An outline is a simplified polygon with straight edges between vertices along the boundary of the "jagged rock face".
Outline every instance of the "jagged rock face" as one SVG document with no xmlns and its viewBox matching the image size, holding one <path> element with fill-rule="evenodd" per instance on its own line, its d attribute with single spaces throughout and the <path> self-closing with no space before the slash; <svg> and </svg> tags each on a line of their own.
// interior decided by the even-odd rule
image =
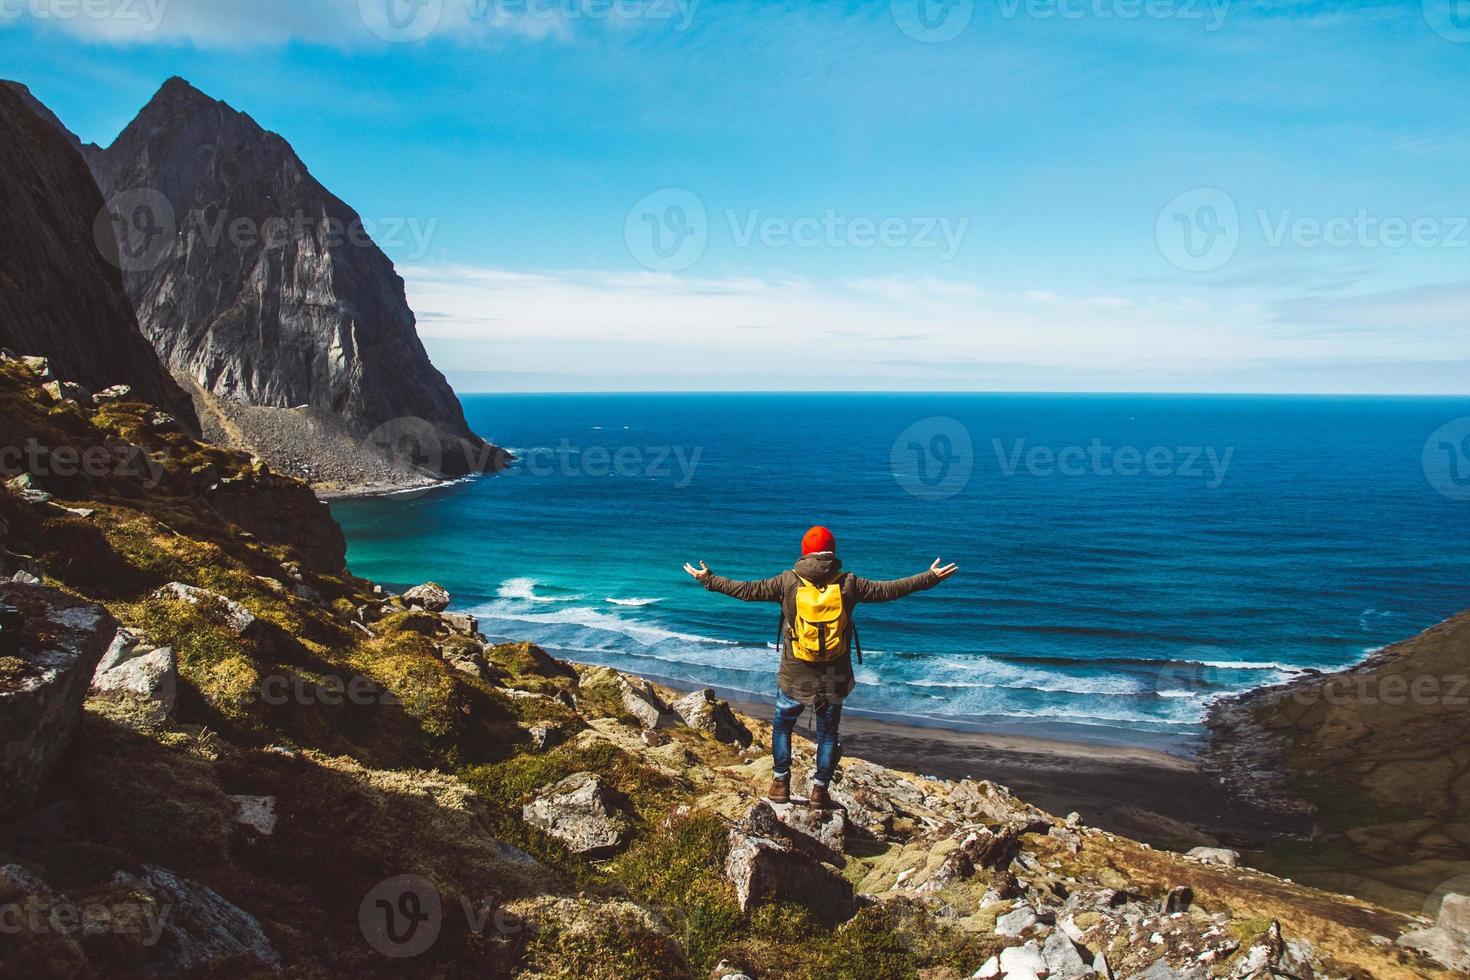
<svg viewBox="0 0 1470 980">
<path fill-rule="evenodd" d="M 0 583 L 0 602 L 17 608 L 25 619 L 17 655 L 0 658 L 0 816 L 28 809 L 46 779 L 70 743 L 82 719 L 82 708 L 93 673 L 119 626 L 103 608 L 45 587 Z"/>
<path fill-rule="evenodd" d="M 258 448 L 267 459 L 285 452 L 267 430 L 288 424 L 235 413 L 237 405 L 293 410 L 302 406 L 316 425 L 299 436 L 320 438 L 331 421 L 346 423 L 338 438 L 362 438 L 387 424 L 393 431 L 373 437 L 379 446 L 397 442 L 421 466 L 443 476 L 497 468 L 502 458 L 469 431 L 457 398 L 424 353 L 400 279 L 386 255 L 366 236 L 359 215 L 315 180 L 287 142 L 242 113 L 175 78 L 168 81 L 111 146 L 90 156 L 94 176 L 116 217 L 126 285 L 144 331 L 170 369 L 219 403 L 229 418 L 222 429 L 261 429 Z M 395 421 L 421 419 L 427 426 Z"/>
<path fill-rule="evenodd" d="M 6 218 L 0 225 L 0 344 L 22 355 L 44 355 L 57 379 L 98 391 L 120 383 L 130 385 L 138 398 L 154 403 L 197 428 L 198 423 L 188 398 L 170 376 L 141 332 L 122 284 L 116 255 L 105 235 L 100 250 L 93 229 L 104 204 L 74 138 L 22 85 L 0 83 L 0 211 Z"/>
</svg>

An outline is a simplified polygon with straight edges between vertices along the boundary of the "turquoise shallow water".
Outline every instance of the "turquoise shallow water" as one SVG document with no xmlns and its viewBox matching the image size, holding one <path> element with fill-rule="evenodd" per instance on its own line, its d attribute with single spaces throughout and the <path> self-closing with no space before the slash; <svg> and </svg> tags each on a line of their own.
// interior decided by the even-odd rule
<svg viewBox="0 0 1470 980">
<path fill-rule="evenodd" d="M 936 555 L 961 564 L 961 575 L 933 591 L 859 614 L 867 660 L 851 708 L 913 721 L 1123 743 L 1181 745 L 1196 737 L 1209 699 L 1312 669 L 1337 669 L 1470 605 L 1463 553 L 1470 512 L 1455 466 L 1425 468 L 1425 459 L 1459 446 L 1431 434 L 1470 415 L 1470 400 L 1022 395 L 521 395 L 465 397 L 471 426 L 523 457 L 512 473 L 417 495 L 336 502 L 332 509 L 347 533 L 352 571 L 398 587 L 436 579 L 497 638 L 533 640 L 574 659 L 764 697 L 774 693 L 774 610 L 707 594 L 681 572 L 682 561 L 703 559 L 726 576 L 761 578 L 790 566 L 803 530 L 818 521 L 835 529 L 847 568 L 870 577 L 897 577 L 923 570 Z"/>
</svg>

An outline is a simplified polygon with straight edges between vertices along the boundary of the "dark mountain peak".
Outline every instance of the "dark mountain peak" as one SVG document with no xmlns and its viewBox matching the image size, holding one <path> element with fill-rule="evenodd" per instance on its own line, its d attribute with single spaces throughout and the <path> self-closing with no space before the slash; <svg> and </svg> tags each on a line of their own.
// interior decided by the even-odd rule
<svg viewBox="0 0 1470 980">
<path fill-rule="evenodd" d="M 70 144 L 77 148 L 81 147 L 81 141 L 49 108 L 37 98 L 25 84 L 10 80 L 0 80 L 0 83 L 12 90 L 27 108 L 62 134 Z"/>
<path fill-rule="evenodd" d="M 321 483 L 398 482 L 406 468 L 412 475 L 456 476 L 501 465 L 500 455 L 471 432 L 455 394 L 427 357 L 398 275 L 388 257 L 365 235 L 357 213 L 314 178 L 286 140 L 180 78 L 170 78 L 107 150 L 88 159 L 104 198 L 148 205 L 149 221 L 122 246 L 139 257 L 125 271 L 124 281 L 144 332 L 175 375 L 189 382 L 206 421 L 223 419 L 215 436 L 244 444 L 272 463 Z M 363 450 L 363 440 L 395 458 L 386 465 Z"/>
<path fill-rule="evenodd" d="M 0 84 L 0 211 L 6 218 L 0 225 L 0 344 L 20 353 L 46 356 L 57 376 L 96 391 L 117 384 L 129 384 L 139 396 L 169 410 L 192 426 L 198 425 L 189 399 L 165 370 L 153 348 L 142 334 L 120 277 L 116 250 L 98 247 L 97 226 L 105 205 L 73 137 L 22 85 Z"/>
</svg>

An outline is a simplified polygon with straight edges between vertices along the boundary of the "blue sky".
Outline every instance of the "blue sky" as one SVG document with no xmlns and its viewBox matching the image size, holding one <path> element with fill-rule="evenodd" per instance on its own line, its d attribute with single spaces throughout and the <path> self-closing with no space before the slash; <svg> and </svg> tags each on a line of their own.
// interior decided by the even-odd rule
<svg viewBox="0 0 1470 980">
<path fill-rule="evenodd" d="M 908 0 L 862 4 L 721 3 L 668 0 L 390 0 L 325 0 L 86 0 L 0 0 L 0 74 L 24 81 L 85 139 L 107 144 L 168 75 L 178 74 L 286 136 L 317 177 L 363 215 L 403 274 L 429 351 L 460 390 L 793 388 L 1467 393 L 1470 378 L 1470 1 L 1324 4 L 1268 0 Z"/>
</svg>

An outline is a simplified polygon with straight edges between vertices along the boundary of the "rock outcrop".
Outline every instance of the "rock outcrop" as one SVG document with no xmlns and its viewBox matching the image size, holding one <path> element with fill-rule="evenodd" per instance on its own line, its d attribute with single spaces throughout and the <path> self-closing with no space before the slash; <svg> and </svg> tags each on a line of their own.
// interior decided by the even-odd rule
<svg viewBox="0 0 1470 980">
<path fill-rule="evenodd" d="M 69 745 L 82 720 L 82 705 L 95 669 L 119 627 L 107 610 L 46 587 L 0 582 L 0 603 L 14 608 L 24 618 L 16 649 L 0 658 L 0 816 L 24 810 L 33 803 L 44 782 Z"/>
<path fill-rule="evenodd" d="M 1212 704 L 1207 720 L 1213 739 L 1203 758 L 1204 766 L 1253 805 L 1280 814 L 1279 827 L 1299 834 L 1300 878 L 1325 887 L 1339 888 L 1408 910 L 1419 910 L 1424 895 L 1435 892 L 1470 855 L 1470 798 L 1464 791 L 1464 776 L 1470 766 L 1470 613 L 1463 613 L 1416 636 L 1373 653 L 1359 665 L 1337 673 L 1311 674 Z"/>
<path fill-rule="evenodd" d="M 5 217 L 0 226 L 0 345 L 20 354 L 45 356 L 57 382 L 96 391 L 126 383 L 138 398 L 160 406 L 193 427 L 198 425 L 189 398 L 170 376 L 139 328 L 128 294 L 124 291 L 116 248 L 111 238 L 104 234 L 100 248 L 94 230 L 105 205 L 74 139 L 21 85 L 0 83 L 0 211 Z"/>
<path fill-rule="evenodd" d="M 470 432 L 454 392 L 427 358 L 394 266 L 369 236 L 359 215 L 317 181 L 283 138 L 260 127 L 252 118 L 172 77 L 111 145 L 89 157 L 97 185 L 117 218 L 125 285 L 144 333 L 176 376 L 187 381 L 212 441 L 249 449 L 279 469 L 327 486 L 406 483 L 494 470 L 504 465 L 505 455 Z"/>
</svg>

